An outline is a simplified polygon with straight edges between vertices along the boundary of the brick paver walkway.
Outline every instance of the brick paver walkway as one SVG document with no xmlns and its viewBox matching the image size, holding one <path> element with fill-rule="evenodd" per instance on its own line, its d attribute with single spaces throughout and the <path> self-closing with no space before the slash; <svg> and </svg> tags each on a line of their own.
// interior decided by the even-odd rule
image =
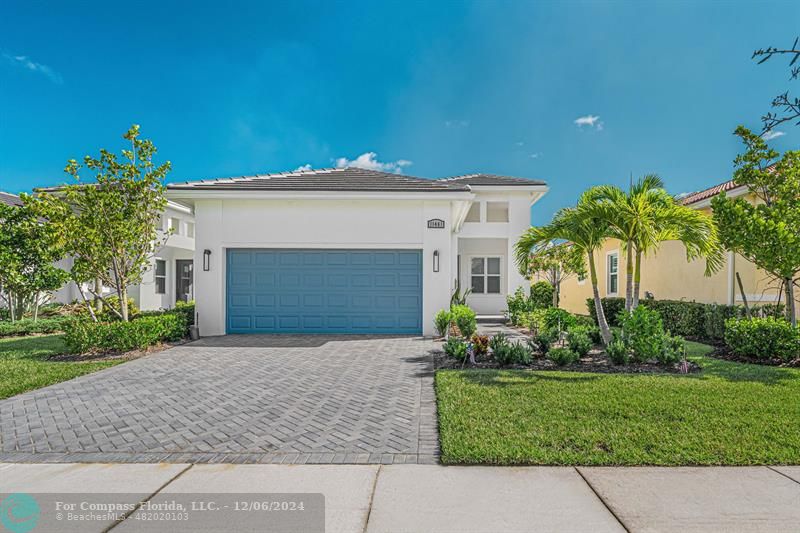
<svg viewBox="0 0 800 533">
<path fill-rule="evenodd" d="M 434 463 L 438 456 L 438 440 L 430 355 L 433 341 L 408 337 L 229 336 L 204 339 L 100 372 L 0 401 L 0 462 L 142 462 L 327 463 Z"/>
</svg>

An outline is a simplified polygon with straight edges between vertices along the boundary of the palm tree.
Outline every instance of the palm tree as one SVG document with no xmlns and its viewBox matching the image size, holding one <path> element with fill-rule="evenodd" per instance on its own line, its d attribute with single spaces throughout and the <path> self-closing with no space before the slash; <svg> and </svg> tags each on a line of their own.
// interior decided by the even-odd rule
<svg viewBox="0 0 800 533">
<path fill-rule="evenodd" d="M 611 236 L 620 240 L 626 254 L 626 310 L 631 311 L 638 305 L 641 279 L 641 265 L 642 257 L 655 252 L 663 241 L 678 240 L 685 245 L 688 260 L 706 257 L 706 276 L 721 268 L 723 256 L 717 235 L 717 230 L 710 216 L 680 204 L 664 189 L 662 180 L 656 175 L 650 174 L 632 183 L 627 193 L 617 186 L 598 186 L 587 191 L 588 201 L 583 205 L 587 215 L 604 220 L 609 224 L 609 232 Z"/>
<path fill-rule="evenodd" d="M 598 280 L 594 256 L 595 252 L 609 236 L 609 226 L 607 222 L 592 215 L 586 204 L 592 201 L 589 195 L 584 192 L 579 201 L 577 207 L 559 210 L 548 225 L 540 227 L 532 227 L 523 234 L 515 245 L 516 262 L 521 272 L 527 272 L 532 249 L 556 240 L 567 240 L 569 245 L 576 247 L 586 254 L 589 267 L 594 299 L 596 319 L 605 345 L 611 342 L 612 336 L 601 302 L 598 286 Z"/>
</svg>

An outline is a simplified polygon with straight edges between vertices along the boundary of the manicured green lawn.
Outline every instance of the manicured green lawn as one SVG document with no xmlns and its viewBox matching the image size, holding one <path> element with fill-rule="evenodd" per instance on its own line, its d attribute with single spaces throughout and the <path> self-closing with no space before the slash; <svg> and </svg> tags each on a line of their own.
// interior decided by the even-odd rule
<svg viewBox="0 0 800 533">
<path fill-rule="evenodd" d="M 702 372 L 691 375 L 622 375 L 546 371 L 447 370 L 436 373 L 436 388 L 443 463 L 586 465 L 709 465 L 800 464 L 800 370 L 741 364 L 704 357 L 710 348 L 698 343 L 687 343 L 692 358 L 703 366 Z"/>
<path fill-rule="evenodd" d="M 26 391 L 46 386 L 118 364 L 122 360 L 104 361 L 72 362 L 71 361 L 57 362 L 48 360 L 49 356 L 65 353 L 66 349 L 61 335 L 48 335 L 44 336 L 0 338 L 0 400 Z"/>
</svg>

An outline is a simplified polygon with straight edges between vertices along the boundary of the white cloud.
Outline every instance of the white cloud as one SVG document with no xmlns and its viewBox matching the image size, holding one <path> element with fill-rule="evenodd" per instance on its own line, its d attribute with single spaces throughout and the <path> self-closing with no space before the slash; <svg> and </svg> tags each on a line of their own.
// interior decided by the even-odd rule
<svg viewBox="0 0 800 533">
<path fill-rule="evenodd" d="M 311 164 L 306 164 L 302 165 L 293 170 L 295 171 L 293 172 L 309 171 L 313 169 Z"/>
<path fill-rule="evenodd" d="M 524 142 L 523 141 L 519 141 L 515 143 L 515 146 L 521 147 L 524 146 Z"/>
<path fill-rule="evenodd" d="M 461 119 L 459 120 L 446 120 L 444 124 L 448 128 L 464 128 L 470 126 L 470 121 Z"/>
<path fill-rule="evenodd" d="M 584 126 L 588 126 L 590 128 L 594 128 L 598 131 L 603 130 L 603 122 L 600 121 L 600 116 L 593 115 L 589 114 L 589 115 L 579 117 L 573 121 L 576 125 L 580 128 Z"/>
<path fill-rule="evenodd" d="M 337 168 L 354 167 L 372 170 L 402 174 L 404 168 L 413 164 L 408 160 L 402 159 L 392 162 L 382 162 L 378 160 L 376 152 L 366 152 L 351 160 L 345 157 L 336 158 L 334 162 Z"/>
<path fill-rule="evenodd" d="M 45 76 L 53 82 L 57 84 L 63 83 L 62 77 L 49 66 L 33 61 L 29 57 L 22 55 L 13 55 L 6 53 L 2 53 L 3 57 L 10 63 L 25 69 L 29 71 L 41 74 Z"/>
<path fill-rule="evenodd" d="M 763 138 L 766 142 L 767 141 L 786 135 L 786 133 L 782 131 L 777 131 L 769 130 L 762 135 L 762 140 Z"/>
<path fill-rule="evenodd" d="M 541 153 L 533 153 L 528 156 L 532 159 L 536 159 L 540 157 Z"/>
</svg>

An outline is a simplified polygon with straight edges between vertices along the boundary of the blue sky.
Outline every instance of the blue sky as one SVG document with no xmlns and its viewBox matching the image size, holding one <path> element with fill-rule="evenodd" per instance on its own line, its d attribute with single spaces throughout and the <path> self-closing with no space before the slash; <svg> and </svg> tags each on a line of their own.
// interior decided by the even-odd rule
<svg viewBox="0 0 800 533">
<path fill-rule="evenodd" d="M 0 189 L 15 192 L 65 181 L 64 162 L 104 148 L 122 149 L 120 134 L 135 122 L 174 166 L 169 181 L 291 170 L 301 166 L 333 167 L 342 157 L 425 177 L 441 177 L 477 171 L 545 179 L 552 190 L 533 210 L 533 222 L 544 223 L 557 208 L 572 204 L 586 186 L 603 183 L 627 184 L 630 174 L 659 173 L 673 194 L 700 189 L 729 178 L 739 143 L 730 133 L 739 122 L 756 129 L 773 96 L 792 87 L 785 59 L 775 59 L 759 67 L 749 59 L 754 48 L 790 44 L 799 31 L 800 3 L 708 2 L 278 2 L 152 3 L 80 2 L 60 3 L 5 0 L 0 8 Z M 796 149 L 800 128 L 787 125 L 773 142 L 779 150 Z"/>
</svg>

